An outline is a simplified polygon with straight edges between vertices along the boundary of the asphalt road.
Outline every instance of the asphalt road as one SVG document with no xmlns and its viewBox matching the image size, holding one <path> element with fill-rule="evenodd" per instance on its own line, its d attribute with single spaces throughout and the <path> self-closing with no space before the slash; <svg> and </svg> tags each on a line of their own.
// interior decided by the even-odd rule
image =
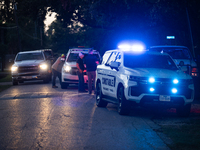
<svg viewBox="0 0 200 150">
<path fill-rule="evenodd" d="M 117 112 L 117 105 L 110 104 L 105 108 L 98 108 L 95 104 L 95 95 L 90 95 L 86 93 L 78 93 L 76 85 L 66 89 L 61 89 L 60 86 L 56 89 L 51 89 L 51 83 L 45 84 L 39 81 L 39 82 L 26 82 L 17 86 L 13 86 L 7 90 L 0 93 L 0 149 L 18 149 L 22 150 L 37 149 L 56 149 L 61 150 L 63 149 L 78 150 L 131 150 L 135 149 L 162 150 L 169 149 L 167 143 L 172 142 L 166 136 L 158 132 L 160 126 L 153 121 L 152 118 L 159 120 L 159 117 L 151 110 L 147 110 L 140 108 L 131 111 L 131 116 L 120 116 Z M 176 115 L 173 111 L 167 113 L 170 118 L 174 119 Z"/>
</svg>

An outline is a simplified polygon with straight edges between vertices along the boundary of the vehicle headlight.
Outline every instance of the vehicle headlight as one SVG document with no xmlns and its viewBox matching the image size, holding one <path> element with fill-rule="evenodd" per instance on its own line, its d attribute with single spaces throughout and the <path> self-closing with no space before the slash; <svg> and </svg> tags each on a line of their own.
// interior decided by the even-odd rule
<svg viewBox="0 0 200 150">
<path fill-rule="evenodd" d="M 70 72 L 71 68 L 71 67 L 67 65 L 65 66 L 64 67 L 64 71 L 66 72 Z"/>
<path fill-rule="evenodd" d="M 40 67 L 40 69 L 45 70 L 49 67 L 48 66 L 47 64 L 42 64 L 38 67 Z"/>
<path fill-rule="evenodd" d="M 150 77 L 148 81 L 151 83 L 154 83 L 155 82 L 155 78 L 154 77 Z"/>
<path fill-rule="evenodd" d="M 12 70 L 13 72 L 18 70 L 18 67 L 16 66 L 12 66 L 11 68 L 11 72 Z"/>
<path fill-rule="evenodd" d="M 178 84 L 179 82 L 179 80 L 178 79 L 174 79 L 173 82 L 174 84 Z"/>
</svg>

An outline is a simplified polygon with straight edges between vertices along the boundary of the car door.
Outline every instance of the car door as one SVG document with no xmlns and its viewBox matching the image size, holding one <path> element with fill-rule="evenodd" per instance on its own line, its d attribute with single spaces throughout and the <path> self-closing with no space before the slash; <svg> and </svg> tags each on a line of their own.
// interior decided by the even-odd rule
<svg viewBox="0 0 200 150">
<path fill-rule="evenodd" d="M 106 63 L 105 65 L 106 67 L 105 75 L 103 79 L 102 77 L 102 83 L 103 89 L 106 94 L 107 95 L 111 97 L 115 97 L 116 89 L 116 81 L 117 71 L 116 69 L 112 69 L 110 66 L 111 62 L 113 62 L 117 60 L 119 53 L 118 51 L 113 51 L 110 57 Z"/>
</svg>

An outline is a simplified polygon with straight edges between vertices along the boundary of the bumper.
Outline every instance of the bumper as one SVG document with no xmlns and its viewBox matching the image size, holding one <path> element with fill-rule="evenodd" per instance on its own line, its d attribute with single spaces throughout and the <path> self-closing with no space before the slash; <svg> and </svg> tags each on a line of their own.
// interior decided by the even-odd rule
<svg viewBox="0 0 200 150">
<path fill-rule="evenodd" d="M 24 74 L 12 74 L 12 79 L 18 81 L 23 81 L 38 80 L 43 80 L 48 78 L 51 74 L 49 73 L 28 73 Z"/>
<path fill-rule="evenodd" d="M 126 99 L 138 104 L 142 105 L 142 106 L 146 105 L 150 105 L 154 106 L 158 105 L 158 106 L 175 107 L 182 106 L 193 102 L 194 98 L 194 89 L 191 89 L 186 86 L 185 87 L 183 86 L 177 87 L 177 93 L 172 93 L 171 89 L 174 87 L 167 86 L 159 87 L 161 86 L 155 87 L 155 91 L 151 91 L 149 90 L 150 88 L 149 86 L 145 86 L 143 85 L 142 87 L 138 86 L 133 86 L 126 89 L 125 90 L 125 95 Z"/>
<path fill-rule="evenodd" d="M 62 82 L 69 84 L 78 84 L 79 81 L 78 76 L 79 75 L 72 75 L 68 73 L 62 73 Z M 84 83 L 88 83 L 88 79 L 87 75 L 84 75 Z"/>
</svg>

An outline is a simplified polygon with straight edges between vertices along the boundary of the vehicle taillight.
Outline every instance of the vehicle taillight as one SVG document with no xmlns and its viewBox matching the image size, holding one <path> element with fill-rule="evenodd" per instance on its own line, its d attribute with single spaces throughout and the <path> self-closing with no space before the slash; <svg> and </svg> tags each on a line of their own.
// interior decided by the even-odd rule
<svg viewBox="0 0 200 150">
<path fill-rule="evenodd" d="M 198 69 L 199 68 L 192 68 L 192 72 L 191 75 L 197 77 L 199 76 Z"/>
</svg>

